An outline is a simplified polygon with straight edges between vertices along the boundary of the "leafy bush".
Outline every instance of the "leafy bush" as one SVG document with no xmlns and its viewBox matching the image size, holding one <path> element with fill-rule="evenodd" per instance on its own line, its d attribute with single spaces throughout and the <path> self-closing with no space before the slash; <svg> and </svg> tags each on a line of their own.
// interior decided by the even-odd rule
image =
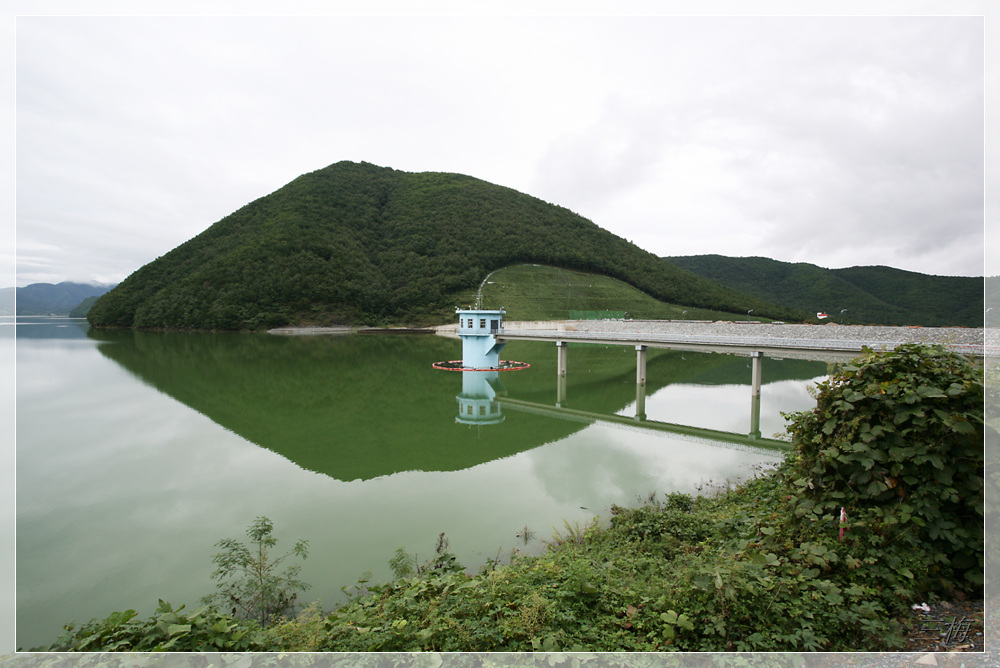
<svg viewBox="0 0 1000 668">
<path fill-rule="evenodd" d="M 983 560 L 984 391 L 982 369 L 963 357 L 938 347 L 910 344 L 886 353 L 868 352 L 819 385 L 816 409 L 793 415 L 788 429 L 795 444 L 789 476 L 791 510 L 803 521 L 838 527 L 842 507 L 849 520 L 849 537 L 877 551 L 909 552 L 907 564 L 901 563 L 899 571 L 919 589 L 935 591 L 981 587 Z"/>
<path fill-rule="evenodd" d="M 235 620 L 207 605 L 186 613 L 183 605 L 174 610 L 170 603 L 160 600 L 156 612 L 149 620 L 137 620 L 135 610 L 115 612 L 102 620 L 94 619 L 78 628 L 73 625 L 66 625 L 64 634 L 51 646 L 43 651 L 70 652 L 151 651 L 226 652 L 261 651 L 265 649 L 260 629 L 255 622 Z"/>
</svg>

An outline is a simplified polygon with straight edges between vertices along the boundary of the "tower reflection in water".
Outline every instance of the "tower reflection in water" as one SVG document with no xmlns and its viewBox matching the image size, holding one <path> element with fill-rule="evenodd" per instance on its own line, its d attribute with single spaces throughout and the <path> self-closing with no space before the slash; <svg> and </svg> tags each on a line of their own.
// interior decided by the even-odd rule
<svg viewBox="0 0 1000 668">
<path fill-rule="evenodd" d="M 457 397 L 459 411 L 455 422 L 471 425 L 486 425 L 499 424 L 505 420 L 501 410 L 500 403 L 496 400 L 497 396 L 506 396 L 507 390 L 499 379 L 499 371 L 486 371 L 484 372 L 468 372 L 462 373 L 462 392 Z"/>
</svg>

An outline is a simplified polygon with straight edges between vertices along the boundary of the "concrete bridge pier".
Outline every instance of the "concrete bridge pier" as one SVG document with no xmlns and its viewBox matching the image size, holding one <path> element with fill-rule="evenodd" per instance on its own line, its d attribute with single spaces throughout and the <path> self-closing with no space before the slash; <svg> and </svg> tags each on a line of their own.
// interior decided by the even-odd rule
<svg viewBox="0 0 1000 668">
<path fill-rule="evenodd" d="M 565 374 L 557 376 L 557 390 L 556 407 L 562 407 L 566 402 L 566 390 L 567 378 Z"/>
</svg>

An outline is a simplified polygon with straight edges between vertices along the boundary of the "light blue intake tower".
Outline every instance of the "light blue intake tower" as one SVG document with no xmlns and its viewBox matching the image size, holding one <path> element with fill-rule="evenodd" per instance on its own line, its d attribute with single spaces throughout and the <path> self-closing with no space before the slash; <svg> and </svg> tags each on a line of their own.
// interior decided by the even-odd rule
<svg viewBox="0 0 1000 668">
<path fill-rule="evenodd" d="M 507 343 L 497 343 L 496 337 L 501 331 L 504 309 L 487 310 L 483 309 L 458 309 L 459 321 L 457 333 L 463 342 L 463 355 L 462 364 L 464 369 L 495 369 L 499 367 L 499 352 Z"/>
</svg>

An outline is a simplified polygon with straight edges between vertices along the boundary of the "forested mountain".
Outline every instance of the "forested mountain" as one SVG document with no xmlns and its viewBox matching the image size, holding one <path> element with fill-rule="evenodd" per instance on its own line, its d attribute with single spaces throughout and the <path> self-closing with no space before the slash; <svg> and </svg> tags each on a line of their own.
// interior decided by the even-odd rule
<svg viewBox="0 0 1000 668">
<path fill-rule="evenodd" d="M 935 276 L 880 266 L 827 269 L 806 263 L 788 263 L 760 257 L 726 257 L 718 254 L 664 258 L 667 262 L 756 297 L 812 313 L 827 312 L 833 320 L 868 324 L 983 327 L 984 278 Z"/>
<path fill-rule="evenodd" d="M 16 315 L 24 316 L 35 315 L 67 315 L 76 307 L 89 297 L 96 297 L 106 293 L 113 287 L 109 285 L 99 285 L 70 282 L 61 282 L 57 284 L 37 283 L 13 289 L 16 296 Z"/>
<path fill-rule="evenodd" d="M 668 263 L 562 207 L 472 177 L 445 173 L 410 173 L 363 163 L 341 162 L 299 177 L 280 189 L 237 210 L 192 239 L 135 272 L 93 306 L 87 317 L 93 325 L 148 328 L 253 329 L 290 323 L 446 322 L 453 306 L 470 293 L 491 270 L 519 263 L 538 263 L 607 275 L 624 281 L 662 301 L 738 313 L 754 309 L 757 315 L 796 320 L 803 314 L 743 294 Z"/>
</svg>

